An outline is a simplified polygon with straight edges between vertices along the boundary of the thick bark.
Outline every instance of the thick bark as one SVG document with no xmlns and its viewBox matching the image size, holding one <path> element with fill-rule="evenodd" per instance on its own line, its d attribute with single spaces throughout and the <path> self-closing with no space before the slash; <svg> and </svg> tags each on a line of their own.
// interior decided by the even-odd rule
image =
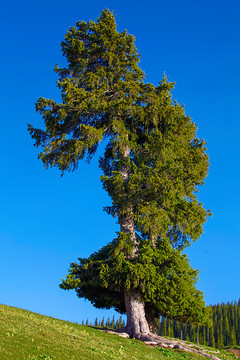
<svg viewBox="0 0 240 360">
<path fill-rule="evenodd" d="M 157 324 L 155 320 L 157 317 L 157 316 L 153 307 L 149 303 L 145 303 L 145 313 L 146 319 L 148 323 L 150 332 L 157 335 L 158 333 L 158 328 Z"/>
<path fill-rule="evenodd" d="M 119 219 L 121 230 L 121 232 L 123 232 L 127 234 L 131 234 L 131 239 L 133 243 L 133 252 L 131 257 L 133 258 L 137 257 L 138 247 L 138 243 L 136 239 L 135 228 L 134 226 L 133 213 L 132 207 L 129 203 L 128 206 L 127 213 L 120 215 Z M 127 165 L 124 165 L 120 166 L 120 169 L 124 184 L 127 186 L 129 179 L 129 168 Z M 123 158 L 127 158 L 130 154 L 130 150 L 129 146 L 125 146 L 123 150 L 122 151 L 121 157 Z"/>
<path fill-rule="evenodd" d="M 129 335 L 131 337 L 139 339 L 143 339 L 150 332 L 149 328 L 148 323 L 145 316 L 145 304 L 141 300 L 139 295 L 131 290 L 126 290 L 125 288 L 124 294 L 124 298 L 127 315 L 127 325 L 125 330 Z M 134 223 L 131 214 L 123 218 L 121 224 L 121 231 L 128 234 L 131 234 L 131 238 L 133 242 L 133 254 L 128 258 L 135 259 L 138 255 L 138 241 L 137 243 L 134 227 Z"/>
<path fill-rule="evenodd" d="M 125 289 L 124 294 L 125 305 L 127 314 L 127 325 L 125 329 L 129 336 L 135 338 L 142 339 L 147 336 L 150 332 L 149 328 L 148 323 L 145 316 L 145 304 L 141 300 L 139 295 L 131 290 Z M 133 217 L 133 213 L 132 208 L 130 203 L 126 213 L 126 214 L 120 216 L 119 220 L 120 220 L 121 231 L 127 234 L 131 234 L 131 239 L 133 243 L 133 250 L 132 255 L 128 257 L 131 259 L 137 258 L 138 254 L 138 243 L 136 237 Z M 129 169 L 127 165 L 123 165 L 120 169 L 124 183 L 127 185 L 129 180 Z M 130 153 L 130 148 L 126 145 L 123 150 L 121 156 L 126 159 Z"/>
<path fill-rule="evenodd" d="M 145 306 L 144 302 L 142 302 L 139 295 L 131 291 L 129 291 L 125 290 L 124 297 L 127 315 L 127 323 L 125 331 L 129 334 L 130 337 L 138 339 L 142 338 L 145 336 L 149 335 L 150 332 L 148 323 L 145 316 Z"/>
<path fill-rule="evenodd" d="M 127 215 L 121 216 L 121 222 L 120 224 L 121 232 L 123 232 L 131 235 L 131 239 L 133 243 L 133 247 L 132 254 L 128 257 L 133 259 L 136 258 L 138 255 L 138 245 L 139 245 L 136 239 L 136 235 L 135 233 L 133 217 L 131 208 L 129 206 L 129 212 Z"/>
</svg>

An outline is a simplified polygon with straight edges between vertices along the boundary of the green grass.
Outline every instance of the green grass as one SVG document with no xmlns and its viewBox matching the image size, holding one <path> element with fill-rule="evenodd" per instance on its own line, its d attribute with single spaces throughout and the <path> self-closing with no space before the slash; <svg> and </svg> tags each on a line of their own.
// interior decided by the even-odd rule
<svg viewBox="0 0 240 360">
<path fill-rule="evenodd" d="M 76 360 L 114 359 L 119 360 L 123 359 L 130 360 L 154 360 L 158 359 L 173 360 L 189 360 L 204 359 L 200 356 L 174 350 L 155 348 L 149 348 L 144 344 L 139 341 L 123 338 L 102 332 L 92 327 L 84 326 L 48 317 L 24 310 L 2 305 L 0 305 L 0 360 Z M 222 351 L 221 356 L 222 360 L 229 360 L 236 359 L 234 355 Z"/>
</svg>

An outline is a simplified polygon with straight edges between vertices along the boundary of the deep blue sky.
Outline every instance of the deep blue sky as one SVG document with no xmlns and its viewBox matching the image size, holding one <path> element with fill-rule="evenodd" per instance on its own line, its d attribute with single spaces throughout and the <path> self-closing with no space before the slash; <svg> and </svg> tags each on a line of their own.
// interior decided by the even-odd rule
<svg viewBox="0 0 240 360">
<path fill-rule="evenodd" d="M 37 155 L 38 151 L 33 147 L 33 142 L 27 131 L 27 122 L 41 128 L 41 119 L 35 112 L 34 104 L 39 96 L 61 100 L 56 84 L 56 75 L 53 71 L 54 65 L 64 63 L 60 50 L 60 43 L 66 31 L 79 20 L 95 20 L 106 7 L 114 10 L 119 31 L 126 29 L 136 37 L 136 44 L 141 54 L 141 68 L 145 71 L 147 81 L 157 84 L 165 71 L 170 81 L 176 81 L 174 96 L 184 107 L 198 127 L 198 136 L 206 140 L 211 166 L 205 186 L 200 191 L 199 196 L 206 208 L 213 210 L 213 217 L 206 223 L 203 237 L 188 249 L 191 265 L 200 270 L 200 280 L 197 287 L 204 292 L 206 304 L 231 301 L 240 297 L 239 280 L 240 230 L 239 223 L 239 189 L 240 169 L 239 150 L 240 116 L 240 45 L 240 2 L 236 0 L 221 1 L 209 0 L 167 0 L 141 0 L 45 1 L 14 1 L 1 4 L 1 55 L 0 59 L 1 79 L 1 136 L 0 147 L 1 161 L 0 254 L 0 276 L 1 282 L 0 303 L 20 307 L 51 316 L 80 322 L 83 318 L 94 322 L 95 317 L 112 316 L 113 311 L 103 312 L 95 309 L 86 301 L 77 299 L 74 292 L 65 292 L 59 289 L 58 285 L 67 272 L 70 262 L 80 257 L 85 257 L 111 240 L 118 228 L 113 219 L 102 211 L 103 206 L 111 204 L 99 180 L 100 173 L 96 157 L 90 166 L 82 163 L 76 172 L 67 174 L 62 178 L 56 169 L 45 170 Z"/>
</svg>

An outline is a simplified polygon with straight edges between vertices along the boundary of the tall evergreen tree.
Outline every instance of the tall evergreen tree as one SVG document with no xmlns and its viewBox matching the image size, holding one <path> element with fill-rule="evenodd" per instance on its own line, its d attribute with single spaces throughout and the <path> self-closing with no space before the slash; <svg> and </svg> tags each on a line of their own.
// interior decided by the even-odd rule
<svg viewBox="0 0 240 360">
<path fill-rule="evenodd" d="M 101 325 L 101 327 L 105 327 L 105 320 L 103 316 L 101 323 L 100 327 Z"/>
<path fill-rule="evenodd" d="M 157 329 L 154 319 L 160 315 L 187 323 L 204 321 L 205 313 L 202 293 L 195 288 L 198 273 L 190 267 L 186 256 L 181 254 L 181 250 L 200 237 L 203 225 L 207 217 L 207 212 L 196 196 L 199 186 L 203 184 L 208 168 L 208 157 L 205 150 L 205 142 L 196 137 L 196 126 L 185 113 L 183 107 L 172 101 L 171 91 L 173 86 L 165 77 L 157 87 L 144 82 L 144 74 L 138 65 L 139 57 L 134 41 L 134 37 L 125 31 L 121 33 L 117 31 L 114 15 L 108 10 L 104 10 L 96 22 L 79 22 L 68 31 L 62 44 L 62 50 L 68 64 L 66 68 L 55 67 L 59 78 L 58 85 L 62 95 L 62 103 L 42 98 L 37 101 L 36 108 L 45 122 L 45 131 L 29 126 L 30 135 L 35 139 L 35 146 L 43 147 L 39 157 L 47 168 L 55 166 L 63 172 L 75 170 L 82 159 L 90 160 L 95 153 L 100 142 L 105 139 L 107 145 L 99 163 L 103 173 L 101 179 L 104 188 L 112 198 L 112 205 L 105 208 L 107 212 L 118 219 L 120 230 L 113 242 L 86 259 L 80 259 L 79 264 L 72 264 L 66 280 L 60 286 L 65 289 L 75 289 L 79 297 L 85 297 L 98 307 L 115 307 L 118 311 L 127 313 L 127 324 L 126 329 L 131 337 L 144 338 Z"/>
<path fill-rule="evenodd" d="M 238 325 L 240 322 L 240 318 L 238 315 L 238 306 L 236 300 L 233 304 L 233 302 L 225 304 L 223 303 L 208 307 L 209 311 L 209 315 L 212 319 L 212 324 L 210 327 L 204 326 L 206 327 L 201 326 L 199 330 L 199 344 L 206 344 L 212 347 L 217 347 L 219 348 L 233 346 L 239 346 L 240 344 L 238 334 Z M 181 338 L 180 330 L 184 324 L 178 323 L 173 326 L 174 336 L 179 338 L 188 339 L 193 342 L 197 342 L 197 327 L 192 326 L 190 325 L 186 335 L 184 331 Z"/>
<path fill-rule="evenodd" d="M 113 329 L 115 328 L 115 317 L 114 315 L 110 324 L 110 328 Z"/>
<path fill-rule="evenodd" d="M 216 345 L 215 343 L 214 330 L 213 325 L 210 329 L 209 334 L 209 341 L 208 346 L 213 347 L 217 346 Z"/>
</svg>

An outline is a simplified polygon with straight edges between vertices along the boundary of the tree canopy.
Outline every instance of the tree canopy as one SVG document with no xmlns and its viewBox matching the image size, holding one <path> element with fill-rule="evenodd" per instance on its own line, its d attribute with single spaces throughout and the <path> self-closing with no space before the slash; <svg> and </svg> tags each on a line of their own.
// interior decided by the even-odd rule
<svg viewBox="0 0 240 360">
<path fill-rule="evenodd" d="M 198 200 L 197 193 L 207 175 L 209 163 L 204 140 L 196 137 L 196 126 L 177 101 L 173 101 L 171 92 L 174 86 L 164 75 L 158 86 L 146 83 L 143 71 L 139 68 L 139 55 L 134 43 L 134 37 L 125 31 L 117 32 L 115 17 L 111 11 L 105 9 L 95 23 L 80 21 L 66 33 L 62 46 L 62 51 L 67 61 L 67 68 L 54 68 L 59 78 L 57 85 L 61 91 L 62 103 L 57 103 L 51 99 L 39 98 L 36 104 L 36 110 L 41 114 L 45 124 L 45 131 L 29 125 L 30 134 L 35 141 L 35 146 L 43 148 L 39 156 L 46 167 L 57 167 L 63 172 L 76 170 L 80 160 L 85 159 L 89 162 L 96 151 L 100 142 L 105 138 L 106 144 L 104 152 L 98 162 L 103 173 L 101 180 L 112 201 L 111 205 L 105 207 L 105 211 L 115 217 L 120 225 L 120 230 L 113 241 L 86 259 L 79 259 L 79 264 L 73 262 L 68 276 L 60 286 L 65 289 L 75 289 L 79 297 L 86 297 L 97 307 L 114 308 L 122 313 L 127 311 L 128 319 L 127 328 L 131 336 L 138 337 L 140 333 L 148 334 L 151 318 L 161 315 L 188 323 L 205 321 L 206 317 L 202 293 L 195 288 L 198 273 L 190 267 L 187 257 L 180 252 L 193 241 L 199 238 L 203 231 L 203 226 L 209 213 Z"/>
<path fill-rule="evenodd" d="M 78 297 L 90 300 L 93 305 L 98 308 L 112 308 L 121 313 L 125 313 L 124 294 L 124 288 L 133 289 L 141 294 L 141 298 L 154 309 L 154 315 L 156 318 L 160 316 L 166 317 L 180 321 L 185 324 L 192 323 L 208 323 L 208 314 L 204 307 L 203 294 L 195 287 L 198 271 L 193 270 L 190 266 L 186 255 L 184 255 L 178 250 L 173 249 L 168 241 L 161 241 L 153 248 L 151 242 L 144 240 L 140 246 L 138 258 L 133 262 L 125 256 L 126 246 L 117 239 L 112 242 L 93 254 L 88 259 L 80 258 L 78 263 L 72 263 L 69 274 L 61 284 L 61 288 L 66 289 L 75 289 L 77 293 Z"/>
</svg>

